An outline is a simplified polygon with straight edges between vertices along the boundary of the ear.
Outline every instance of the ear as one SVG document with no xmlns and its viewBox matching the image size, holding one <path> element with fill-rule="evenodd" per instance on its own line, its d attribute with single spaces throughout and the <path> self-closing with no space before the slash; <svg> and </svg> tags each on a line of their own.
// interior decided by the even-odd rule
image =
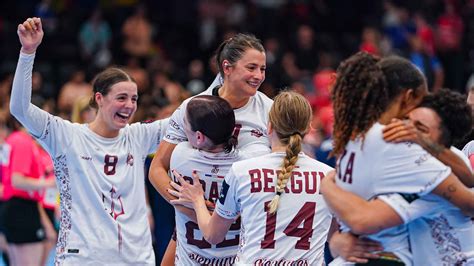
<svg viewBox="0 0 474 266">
<path fill-rule="evenodd" d="M 198 148 L 202 147 L 204 143 L 205 143 L 207 138 L 202 132 L 198 131 L 195 132 L 196 139 L 196 143 L 198 147 Z"/>
<path fill-rule="evenodd" d="M 267 124 L 267 135 L 268 135 L 270 136 L 273 132 L 273 128 L 271 123 L 270 120 Z"/>
<path fill-rule="evenodd" d="M 231 74 L 230 73 L 230 69 L 232 65 L 228 60 L 223 60 L 222 63 L 222 68 L 225 75 Z"/>
<path fill-rule="evenodd" d="M 405 110 L 406 112 L 407 113 L 416 107 L 417 103 L 415 95 L 413 89 L 408 89 L 402 94 L 401 103 L 402 110 Z"/>
<path fill-rule="evenodd" d="M 94 96 L 98 107 L 101 107 L 102 106 L 103 96 L 100 92 L 96 92 Z"/>
</svg>

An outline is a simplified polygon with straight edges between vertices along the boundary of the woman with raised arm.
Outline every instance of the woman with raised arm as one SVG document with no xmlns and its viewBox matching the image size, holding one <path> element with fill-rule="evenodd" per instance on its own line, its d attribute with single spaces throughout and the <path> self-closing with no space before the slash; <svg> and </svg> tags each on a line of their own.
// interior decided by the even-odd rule
<svg viewBox="0 0 474 266">
<path fill-rule="evenodd" d="M 206 207 L 198 175 L 193 172 L 193 184 L 188 183 L 180 175 L 178 178 L 181 184 L 171 183 L 176 190 L 169 191 L 180 199 L 170 201 L 176 205 L 181 204 L 195 208 L 199 227 L 205 239 L 212 244 L 220 243 L 237 217 L 241 216 L 240 246 L 236 264 L 251 265 L 319 265 L 323 263 L 324 244 L 326 241 L 332 218 L 319 191 L 319 186 L 322 179 L 332 168 L 305 155 L 302 151 L 302 140 L 309 128 L 312 115 L 311 107 L 305 98 L 298 93 L 284 91 L 277 96 L 270 111 L 268 131 L 273 153 L 234 163 L 225 179 L 214 213 L 210 215 Z"/>
<path fill-rule="evenodd" d="M 72 123 L 50 114 L 31 104 L 31 75 L 36 51 L 44 35 L 40 18 L 29 18 L 18 26 L 18 35 L 22 46 L 13 84 L 10 107 L 11 112 L 50 154 L 54 162 L 55 174 L 60 193 L 61 205 L 60 228 L 56 250 L 56 265 L 134 264 L 154 265 L 155 261 L 152 246 L 145 199 L 144 176 L 144 160 L 147 155 L 155 150 L 161 138 L 162 120 L 147 124 L 139 123 L 128 125 L 137 108 L 137 85 L 126 72 L 118 68 L 109 68 L 98 74 L 93 81 L 93 96 L 90 103 L 97 108 L 97 114 L 94 120 L 88 124 Z"/>
</svg>

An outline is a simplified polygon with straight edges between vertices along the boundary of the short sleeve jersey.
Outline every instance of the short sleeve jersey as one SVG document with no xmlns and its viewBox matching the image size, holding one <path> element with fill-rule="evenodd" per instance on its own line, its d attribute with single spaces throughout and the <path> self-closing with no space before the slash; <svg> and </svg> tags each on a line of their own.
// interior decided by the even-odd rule
<svg viewBox="0 0 474 266">
<path fill-rule="evenodd" d="M 38 140 L 53 158 L 55 175 L 61 198 L 61 212 L 60 229 L 56 252 L 56 263 L 60 265 L 120 265 L 129 264 L 154 265 L 155 261 L 147 215 L 144 181 L 144 163 L 147 155 L 155 150 L 160 141 L 163 120 L 147 123 L 135 123 L 122 128 L 116 138 L 104 138 L 91 131 L 87 125 L 74 124 L 60 118 L 48 114 L 47 122 Z"/>
<path fill-rule="evenodd" d="M 412 143 L 402 143 L 398 144 L 386 143 L 383 139 L 382 133 L 383 125 L 375 123 L 366 134 L 364 141 L 360 138 L 348 143 L 344 152 L 338 159 L 336 183 L 342 188 L 358 195 L 367 200 L 379 195 L 397 192 L 421 196 L 429 193 L 451 173 L 451 169 L 440 162 L 419 146 Z M 407 264 L 411 264 L 411 255 L 409 251 L 408 234 L 406 226 L 403 225 L 383 230 L 368 237 L 382 243 L 385 250 L 394 253 Z M 343 224 L 343 230 L 348 231 L 348 227 Z"/>
<path fill-rule="evenodd" d="M 470 162 L 472 168 L 473 167 L 474 169 L 474 140 L 468 143 L 463 147 L 462 152 L 466 155 Z"/>
<path fill-rule="evenodd" d="M 9 170 L 10 178 L 13 178 L 13 175 L 18 174 L 28 178 L 41 179 L 43 172 L 43 168 L 40 155 L 39 148 L 34 140 L 27 132 L 19 130 L 14 132 L 8 137 L 6 141 L 11 148 Z M 12 186 L 12 196 L 35 201 L 41 201 L 41 193 L 35 190 L 24 190 Z"/>
<path fill-rule="evenodd" d="M 249 153 L 251 152 L 260 153 L 270 153 L 270 142 L 267 132 L 268 114 L 272 105 L 273 101 L 264 94 L 258 91 L 255 95 L 250 98 L 246 105 L 238 109 L 234 109 L 236 124 L 234 131 L 234 135 L 236 135 L 238 140 L 237 148 L 244 150 Z M 173 114 L 170 119 L 169 125 L 164 140 L 174 144 L 187 140 L 184 130 L 184 118 L 187 105 L 191 98 L 189 98 L 183 102 Z M 213 95 L 218 96 L 217 91 L 219 87 L 210 87 L 199 95 Z"/>
<path fill-rule="evenodd" d="M 276 214 L 270 215 L 267 206 L 276 193 L 275 188 L 278 173 L 285 154 L 281 152 L 276 152 L 267 155 L 235 163 L 225 178 L 225 182 L 215 211 L 222 217 L 228 219 L 234 219 L 240 214 L 241 220 L 240 245 L 236 264 L 249 265 L 319 265 L 323 263 L 324 244 L 326 240 L 332 217 L 324 200 L 319 193 L 321 180 L 332 168 L 307 156 L 301 152 L 294 170 L 280 199 L 279 206 Z"/>
<path fill-rule="evenodd" d="M 460 210 L 444 199 L 436 195 L 429 194 L 420 198 L 412 200 L 400 194 L 390 194 L 378 197 L 392 207 L 400 216 L 408 226 L 413 257 L 414 265 L 461 265 L 469 259 L 471 252 L 474 256 L 474 228 L 473 221 L 468 217 L 462 214 Z M 461 158 L 470 168 L 470 163 L 466 156 L 459 150 L 451 146 L 451 150 Z"/>
<path fill-rule="evenodd" d="M 239 242 L 240 220 L 233 224 L 226 236 L 224 241 L 216 245 L 212 245 L 205 240 L 197 224 L 189 219 L 187 216 L 177 211 L 176 214 L 176 222 L 177 244 L 175 260 L 175 265 L 232 265 L 235 261 Z M 189 142 L 182 142 L 176 146 L 172 154 L 170 162 L 170 169 L 174 169 L 181 174 L 192 183 L 192 171 L 196 170 L 199 176 L 205 192 L 205 198 L 215 203 L 219 197 L 219 193 L 225 176 L 234 162 L 241 160 L 244 156 L 236 150 L 229 153 L 222 152 L 218 153 L 211 153 L 196 149 L 191 146 Z"/>
</svg>

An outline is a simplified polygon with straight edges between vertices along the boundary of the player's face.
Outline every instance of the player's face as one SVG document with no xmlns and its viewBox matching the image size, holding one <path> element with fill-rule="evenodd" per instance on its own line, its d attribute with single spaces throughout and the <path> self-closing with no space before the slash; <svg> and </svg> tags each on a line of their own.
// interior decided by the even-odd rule
<svg viewBox="0 0 474 266">
<path fill-rule="evenodd" d="M 232 65 L 228 67 L 229 74 L 228 76 L 228 80 L 232 87 L 236 89 L 236 93 L 237 93 L 245 97 L 250 97 L 256 94 L 259 87 L 263 82 L 265 78 L 266 61 L 266 57 L 265 53 L 252 48 L 245 51 L 241 59 L 236 62 Z"/>
<path fill-rule="evenodd" d="M 104 116 L 103 117 L 103 121 L 107 123 L 110 130 L 118 130 L 126 126 L 130 121 L 137 108 L 137 101 L 138 97 L 137 92 L 137 87 L 136 83 L 129 81 L 124 81 L 114 84 L 111 88 L 107 95 L 101 97 L 100 103 L 98 101 L 100 115 Z"/>
<path fill-rule="evenodd" d="M 426 136 L 435 143 L 439 143 L 441 135 L 441 120 L 439 116 L 438 116 L 436 112 L 429 108 L 423 107 L 419 107 L 410 112 L 408 117 L 419 131 Z"/>
</svg>

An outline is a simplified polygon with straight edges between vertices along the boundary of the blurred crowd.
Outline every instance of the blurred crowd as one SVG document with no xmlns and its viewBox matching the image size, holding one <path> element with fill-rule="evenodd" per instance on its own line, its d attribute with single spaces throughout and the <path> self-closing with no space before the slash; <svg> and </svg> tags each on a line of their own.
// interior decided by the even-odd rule
<svg viewBox="0 0 474 266">
<path fill-rule="evenodd" d="M 0 145 L 10 132 L 9 96 L 19 51 L 16 31 L 17 25 L 30 16 L 41 17 L 46 33 L 41 50 L 36 57 L 32 101 L 41 108 L 75 122 L 86 123 L 94 117 L 94 111 L 88 104 L 92 94 L 91 77 L 109 65 L 123 65 L 137 82 L 140 96 L 135 121 L 164 118 L 170 116 L 183 100 L 205 90 L 218 73 L 213 56 L 219 43 L 239 32 L 250 32 L 263 41 L 267 55 L 266 79 L 260 89 L 271 98 L 281 89 L 289 87 L 309 98 L 315 114 L 312 133 L 305 138 L 307 151 L 332 166 L 335 162 L 326 158 L 331 149 L 332 111 L 329 89 L 334 79 L 335 70 L 340 61 L 359 50 L 382 56 L 396 54 L 407 58 L 425 74 L 431 91 L 447 88 L 464 93 L 474 85 L 474 24 L 474 0 L 430 0 L 412 1 L 406 0 L 380 1 L 362 0 L 358 1 L 342 0 L 187 0 L 162 1 L 116 0 L 111 1 L 83 0 L 24 0 L 20 1 L 6 0 L 0 3 Z"/>
</svg>

